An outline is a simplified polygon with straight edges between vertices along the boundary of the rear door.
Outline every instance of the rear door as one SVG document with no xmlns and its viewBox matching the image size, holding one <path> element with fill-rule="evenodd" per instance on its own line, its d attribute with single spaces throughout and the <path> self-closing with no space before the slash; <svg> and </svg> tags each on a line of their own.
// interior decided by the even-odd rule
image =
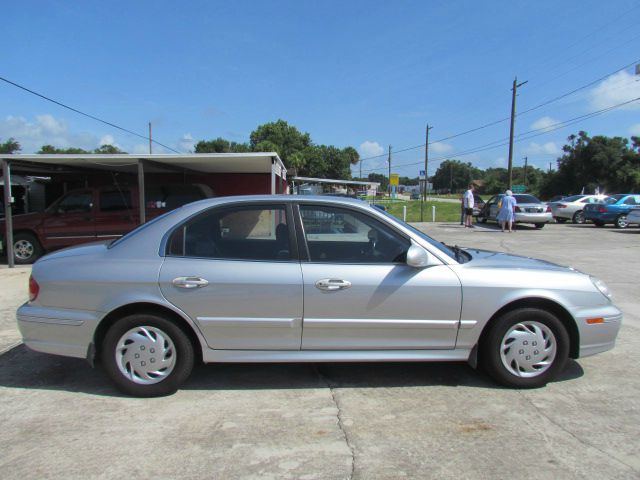
<svg viewBox="0 0 640 480">
<path fill-rule="evenodd" d="M 440 265 L 419 269 L 406 265 L 406 252 L 411 244 L 410 240 L 365 212 L 329 205 L 300 205 L 301 229 L 309 260 L 301 262 L 304 282 L 304 315 L 302 349 L 311 350 L 388 350 L 411 349 L 454 349 L 459 324 L 461 304 L 461 286 L 457 277 L 447 265 Z"/>
<path fill-rule="evenodd" d="M 283 204 L 265 204 L 219 207 L 202 213 L 175 229 L 168 240 L 167 255 L 160 272 L 160 286 L 164 296 L 188 315 L 199 326 L 210 348 L 237 350 L 299 350 L 301 341 L 303 305 L 302 276 L 291 219 L 291 209 Z"/>
</svg>

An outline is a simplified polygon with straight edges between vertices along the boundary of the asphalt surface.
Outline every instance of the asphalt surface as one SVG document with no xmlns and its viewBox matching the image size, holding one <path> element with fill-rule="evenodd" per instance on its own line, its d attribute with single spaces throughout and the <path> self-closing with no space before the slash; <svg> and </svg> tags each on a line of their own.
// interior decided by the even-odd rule
<svg viewBox="0 0 640 480">
<path fill-rule="evenodd" d="M 446 243 L 518 253 L 570 265 L 601 277 L 614 292 L 615 300 L 626 316 L 615 350 L 569 363 L 559 380 L 542 389 L 521 391 L 500 388 L 465 364 L 210 365 L 198 367 L 184 388 L 174 395 L 156 399 L 125 398 L 112 388 L 101 369 L 91 369 L 86 362 L 32 352 L 21 345 L 14 318 L 15 308 L 26 299 L 28 268 L 0 269 L 0 477 L 6 479 L 47 478 L 249 478 L 272 479 L 523 478 L 640 478 L 640 376 L 636 369 L 640 361 L 640 228 L 621 230 L 573 225 L 549 225 L 542 230 L 523 227 L 513 234 L 502 233 L 493 226 L 467 229 L 455 224 L 423 224 L 418 226 Z"/>
</svg>

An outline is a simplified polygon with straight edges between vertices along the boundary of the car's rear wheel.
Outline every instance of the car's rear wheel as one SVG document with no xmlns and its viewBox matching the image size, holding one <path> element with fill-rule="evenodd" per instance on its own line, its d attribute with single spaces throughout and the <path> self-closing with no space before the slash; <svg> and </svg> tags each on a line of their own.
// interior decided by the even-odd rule
<svg viewBox="0 0 640 480">
<path fill-rule="evenodd" d="M 622 214 L 615 218 L 615 226 L 616 228 L 620 228 L 622 229 L 627 227 L 628 225 L 627 218 L 625 214 Z"/>
<path fill-rule="evenodd" d="M 42 255 L 43 250 L 35 235 L 25 232 L 19 232 L 14 235 L 13 252 L 14 259 L 16 264 L 32 264 Z"/>
<path fill-rule="evenodd" d="M 125 393 L 142 397 L 155 397 L 174 393 L 189 376 L 194 364 L 194 348 L 188 337 L 182 329 L 169 319 L 153 314 L 133 314 L 118 320 L 107 332 L 101 348 L 101 357 L 105 370 L 118 388 Z"/>
<path fill-rule="evenodd" d="M 545 224 L 546 223 L 536 223 L 535 226 L 536 229 L 540 229 L 544 228 Z"/>
<path fill-rule="evenodd" d="M 582 210 L 576 211 L 573 216 L 572 221 L 575 224 L 583 224 L 585 223 L 585 219 L 584 212 Z"/>
<path fill-rule="evenodd" d="M 568 358 L 569 348 L 569 338 L 566 328 L 556 316 L 547 311 L 535 308 L 521 308 L 502 315 L 490 328 L 483 337 L 481 348 L 481 359 L 487 373 L 498 382 L 509 387 L 524 388 L 535 388 L 543 386 L 557 375 L 564 367 Z"/>
</svg>

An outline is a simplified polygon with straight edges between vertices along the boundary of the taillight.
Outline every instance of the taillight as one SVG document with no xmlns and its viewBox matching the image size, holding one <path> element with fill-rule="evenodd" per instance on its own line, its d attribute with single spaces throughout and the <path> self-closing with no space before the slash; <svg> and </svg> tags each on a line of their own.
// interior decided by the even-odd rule
<svg viewBox="0 0 640 480">
<path fill-rule="evenodd" d="M 557 204 L 557 208 L 567 208 L 567 205 L 563 204 L 559 204 L 558 206 Z"/>
<path fill-rule="evenodd" d="M 605 213 L 607 212 L 607 208 L 605 207 L 599 207 L 598 210 L 599 213 Z"/>
<path fill-rule="evenodd" d="M 37 282 L 33 277 L 32 274 L 29 278 L 29 301 L 35 301 L 39 293 L 40 288 Z"/>
<path fill-rule="evenodd" d="M 515 207 L 515 212 L 521 212 L 521 211 L 520 207 L 516 206 Z"/>
<path fill-rule="evenodd" d="M 551 206 L 547 206 L 546 212 L 552 212 L 552 210 Z M 559 207 L 563 208 L 565 207 L 561 206 Z"/>
</svg>

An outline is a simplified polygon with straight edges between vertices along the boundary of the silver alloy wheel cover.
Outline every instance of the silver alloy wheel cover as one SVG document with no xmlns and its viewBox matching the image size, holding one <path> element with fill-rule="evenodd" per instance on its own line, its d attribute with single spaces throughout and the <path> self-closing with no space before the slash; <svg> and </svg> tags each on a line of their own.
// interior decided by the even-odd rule
<svg viewBox="0 0 640 480">
<path fill-rule="evenodd" d="M 585 219 L 584 212 L 582 211 L 578 211 L 574 216 L 574 222 L 577 224 L 583 224 L 585 223 Z"/>
<path fill-rule="evenodd" d="M 557 340 L 551 329 L 547 325 L 534 321 L 525 321 L 513 325 L 504 336 L 500 344 L 500 356 L 504 367 L 512 374 L 518 377 L 529 378 L 539 376 L 551 367 L 556 356 L 557 350 Z"/>
<path fill-rule="evenodd" d="M 118 340 L 115 350 L 115 360 L 119 370 L 125 377 L 136 384 L 147 385 L 159 383 L 170 375 L 176 365 L 176 350 L 172 339 L 164 332 L 156 327 L 146 326 L 139 326 L 129 330 Z"/>
<path fill-rule="evenodd" d="M 616 225 L 620 228 L 625 228 L 628 226 L 627 219 L 626 215 L 620 215 L 616 220 Z"/>
<path fill-rule="evenodd" d="M 19 240 L 14 243 L 14 254 L 18 259 L 23 260 L 27 260 L 33 256 L 34 252 L 34 247 L 32 243 L 27 240 Z"/>
</svg>

